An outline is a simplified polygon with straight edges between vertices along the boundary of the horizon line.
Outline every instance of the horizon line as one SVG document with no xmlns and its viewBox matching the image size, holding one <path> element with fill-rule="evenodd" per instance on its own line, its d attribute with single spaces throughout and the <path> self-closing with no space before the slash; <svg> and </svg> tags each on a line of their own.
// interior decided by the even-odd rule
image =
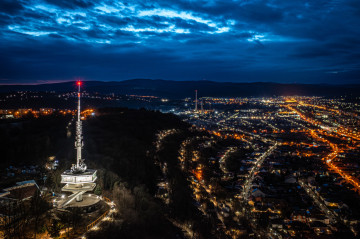
<svg viewBox="0 0 360 239">
<path fill-rule="evenodd" d="M 131 78 L 133 79 L 117 80 L 113 80 L 109 81 L 103 80 L 85 80 L 83 79 L 80 81 L 85 82 L 102 82 L 106 83 L 117 82 L 130 81 L 139 80 L 156 81 L 160 81 L 183 82 L 210 82 L 223 84 L 227 83 L 238 84 L 257 84 L 259 83 L 268 84 L 293 85 L 322 85 L 337 86 L 356 85 L 360 85 L 360 83 L 311 83 L 285 82 L 263 81 L 252 81 L 254 82 L 247 81 L 241 82 L 231 81 L 227 81 L 221 82 L 223 81 L 205 80 L 173 80 L 157 79 L 135 78 Z M 32 86 L 47 85 L 67 83 L 74 82 L 78 81 L 80 79 L 74 79 L 70 80 L 58 80 L 50 81 L 52 80 L 42 82 L 26 83 L 0 83 L 0 86 Z"/>
</svg>

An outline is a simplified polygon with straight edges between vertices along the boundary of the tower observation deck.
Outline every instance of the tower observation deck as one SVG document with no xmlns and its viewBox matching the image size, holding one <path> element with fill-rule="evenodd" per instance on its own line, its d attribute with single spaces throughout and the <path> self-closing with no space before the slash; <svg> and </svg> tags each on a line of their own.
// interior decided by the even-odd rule
<svg viewBox="0 0 360 239">
<path fill-rule="evenodd" d="M 77 82 L 78 88 L 78 107 L 77 112 L 76 131 L 75 146 L 77 154 L 76 160 L 76 164 L 72 165 L 71 169 L 67 170 L 61 174 L 61 183 L 64 183 L 65 185 L 62 189 L 62 191 L 71 192 L 73 193 L 61 204 L 61 207 L 64 207 L 75 200 L 80 203 L 83 199 L 82 195 L 88 191 L 93 191 L 96 185 L 95 181 L 97 180 L 96 170 L 88 169 L 82 158 L 82 149 L 83 145 L 82 128 L 80 102 L 81 94 L 80 90 L 81 82 L 79 81 Z"/>
</svg>

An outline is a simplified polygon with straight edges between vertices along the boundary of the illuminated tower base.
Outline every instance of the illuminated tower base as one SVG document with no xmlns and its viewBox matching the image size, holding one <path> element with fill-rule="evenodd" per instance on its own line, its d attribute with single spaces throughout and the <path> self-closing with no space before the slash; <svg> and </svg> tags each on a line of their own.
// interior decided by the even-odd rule
<svg viewBox="0 0 360 239">
<path fill-rule="evenodd" d="M 70 199 L 61 206 L 65 206 L 74 200 L 78 202 L 82 201 L 82 196 L 85 192 L 92 191 L 93 191 L 96 186 L 95 182 L 97 178 L 96 174 L 96 170 L 87 169 L 85 172 L 79 173 L 74 173 L 70 170 L 66 170 L 61 176 L 61 183 L 65 183 L 66 184 L 62 189 L 62 191 L 70 192 L 74 193 L 67 198 Z"/>
</svg>

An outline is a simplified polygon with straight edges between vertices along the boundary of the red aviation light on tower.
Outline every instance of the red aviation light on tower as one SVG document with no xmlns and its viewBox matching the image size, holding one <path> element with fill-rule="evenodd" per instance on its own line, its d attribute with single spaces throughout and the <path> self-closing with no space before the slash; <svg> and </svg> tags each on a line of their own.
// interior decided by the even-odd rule
<svg viewBox="0 0 360 239">
<path fill-rule="evenodd" d="M 79 79 L 76 83 L 78 87 L 78 96 L 80 99 L 80 88 L 82 84 L 82 83 Z"/>
</svg>

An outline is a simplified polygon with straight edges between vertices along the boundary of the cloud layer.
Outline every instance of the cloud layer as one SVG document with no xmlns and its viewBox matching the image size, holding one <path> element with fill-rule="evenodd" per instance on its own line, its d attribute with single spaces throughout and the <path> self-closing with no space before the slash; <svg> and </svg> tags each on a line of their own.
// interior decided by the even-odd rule
<svg viewBox="0 0 360 239">
<path fill-rule="evenodd" d="M 305 2 L 301 0 L 284 1 L 242 0 L 167 0 L 135 0 L 123 2 L 114 1 L 72 0 L 1 0 L 0 5 L 0 83 L 37 82 L 72 79 L 79 76 L 91 80 L 123 80 L 131 78 L 160 78 L 174 80 L 260 81 L 318 83 L 360 83 L 360 2 L 356 0 L 322 0 Z"/>
</svg>

